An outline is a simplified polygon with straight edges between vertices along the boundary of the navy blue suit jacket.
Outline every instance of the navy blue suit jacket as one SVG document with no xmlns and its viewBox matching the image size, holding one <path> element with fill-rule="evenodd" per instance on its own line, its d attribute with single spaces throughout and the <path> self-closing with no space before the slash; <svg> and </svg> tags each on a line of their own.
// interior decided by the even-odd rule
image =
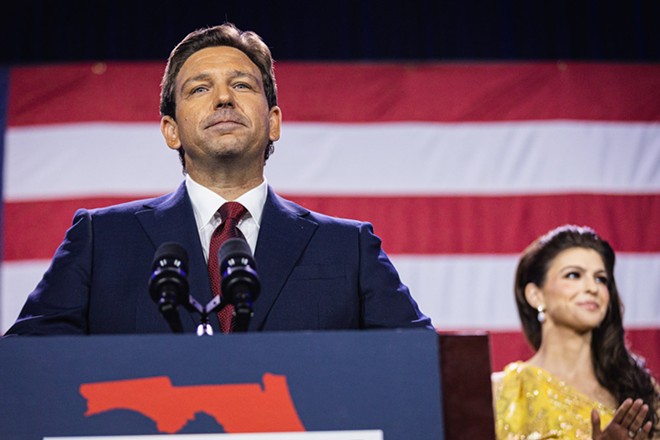
<svg viewBox="0 0 660 440">
<path fill-rule="evenodd" d="M 163 242 L 179 242 L 189 253 L 189 275 L 190 293 L 202 304 L 207 304 L 212 298 L 207 269 L 186 187 L 183 183 L 177 191 L 161 197 L 92 210 L 80 209 L 41 281 L 30 295 L 17 321 L 6 334 L 68 334 L 153 333 L 170 332 L 169 327 L 149 295 L 147 287 L 155 251 Z M 254 315 L 250 322 L 249 331 L 357 329 L 364 328 L 432 327 L 430 320 L 422 314 L 382 249 L 380 239 L 374 235 L 370 224 L 320 215 L 279 197 L 269 188 L 255 253 L 256 264 L 262 287 L 254 305 Z M 179 308 L 185 332 L 194 332 L 199 321 L 199 315 Z M 214 314 L 211 324 L 218 332 L 218 321 Z"/>
</svg>

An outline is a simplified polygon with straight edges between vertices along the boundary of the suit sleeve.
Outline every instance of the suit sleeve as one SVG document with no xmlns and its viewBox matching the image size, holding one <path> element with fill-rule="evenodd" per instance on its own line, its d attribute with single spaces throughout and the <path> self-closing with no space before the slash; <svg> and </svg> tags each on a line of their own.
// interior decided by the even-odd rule
<svg viewBox="0 0 660 440">
<path fill-rule="evenodd" d="M 398 273 L 386 253 L 382 250 L 380 238 L 375 235 L 371 224 L 363 223 L 360 227 L 359 236 L 360 246 L 360 264 L 359 277 L 362 312 L 362 319 L 361 326 L 365 328 L 434 328 L 429 318 L 420 312 L 418 305 L 411 295 L 409 289 L 401 281 Z"/>
<path fill-rule="evenodd" d="M 15 324 L 7 331 L 6 335 L 47 335 L 70 334 L 86 334 L 88 330 L 87 311 L 88 311 L 92 260 L 92 218 L 89 211 L 81 209 L 76 212 L 72 225 L 68 230 L 63 241 L 56 251 L 50 266 L 35 289 L 28 297 Z"/>
</svg>

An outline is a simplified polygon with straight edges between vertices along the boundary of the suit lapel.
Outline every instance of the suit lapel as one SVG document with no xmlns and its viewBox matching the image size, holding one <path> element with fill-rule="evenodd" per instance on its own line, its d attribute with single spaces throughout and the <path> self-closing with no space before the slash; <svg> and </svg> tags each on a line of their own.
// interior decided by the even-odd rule
<svg viewBox="0 0 660 440">
<path fill-rule="evenodd" d="M 249 329 L 253 331 L 261 329 L 268 314 L 295 265 L 312 236 L 318 225 L 314 222 L 304 218 L 310 212 L 297 205 L 280 198 L 269 187 L 267 199 L 264 208 L 255 255 L 257 269 L 261 282 L 261 292 L 255 302 L 254 315 L 250 323 Z"/>
<path fill-rule="evenodd" d="M 184 182 L 174 193 L 158 198 L 145 205 L 143 209 L 135 213 L 137 219 L 146 233 L 154 244 L 154 251 L 164 242 L 175 242 L 181 245 L 187 251 L 189 259 L 189 272 L 188 279 L 190 287 L 190 294 L 204 306 L 211 300 L 212 296 L 207 267 L 199 237 L 191 203 Z M 199 323 L 199 317 L 196 313 L 189 318 L 195 323 Z M 191 327 L 191 322 L 183 322 L 186 329 Z M 186 312 L 181 311 L 182 320 L 189 321 L 183 317 Z M 152 302 L 148 307 L 154 307 Z M 216 319 L 212 315 L 211 320 Z"/>
<path fill-rule="evenodd" d="M 261 329 L 282 288 L 303 252 L 317 227 L 316 223 L 305 218 L 309 212 L 297 205 L 280 198 L 269 188 L 266 202 L 264 208 L 255 255 L 257 269 L 261 282 L 261 292 L 254 304 L 255 314 L 251 320 L 249 329 L 253 331 Z M 207 268 L 198 234 L 191 203 L 184 183 L 174 193 L 155 199 L 135 214 L 141 226 L 154 244 L 154 251 L 164 242 L 177 242 L 187 250 L 189 258 L 189 282 L 191 295 L 205 306 L 212 298 Z M 199 316 L 192 314 L 189 319 L 183 317 L 187 312 L 181 312 L 186 331 L 193 330 L 193 324 L 199 322 Z M 210 319 L 217 332 L 218 326 L 217 319 L 213 313 Z M 155 307 L 146 294 L 144 307 Z"/>
</svg>

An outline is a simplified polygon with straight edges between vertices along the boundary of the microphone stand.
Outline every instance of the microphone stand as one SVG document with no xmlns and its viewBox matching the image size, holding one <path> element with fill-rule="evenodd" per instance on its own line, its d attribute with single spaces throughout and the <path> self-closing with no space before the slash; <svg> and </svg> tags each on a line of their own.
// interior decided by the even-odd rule
<svg viewBox="0 0 660 440">
<path fill-rule="evenodd" d="M 176 302 L 166 300 L 165 298 L 161 298 L 158 304 L 161 313 L 165 319 L 173 333 L 183 333 L 183 328 L 178 311 L 177 312 Z"/>
<path fill-rule="evenodd" d="M 247 332 L 250 321 L 253 315 L 252 302 L 251 300 L 250 289 L 245 286 L 237 285 L 234 294 L 234 324 L 233 331 L 238 332 Z"/>
<path fill-rule="evenodd" d="M 197 335 L 202 336 L 207 335 L 211 337 L 214 333 L 213 329 L 209 322 L 209 317 L 212 313 L 216 313 L 222 306 L 222 300 L 220 296 L 215 296 L 206 306 L 202 306 L 192 295 L 189 295 L 189 300 L 188 309 L 199 313 L 200 317 L 200 322 L 197 328 Z M 247 332 L 250 320 L 253 315 L 252 303 L 250 300 L 249 290 L 244 293 L 239 293 L 236 297 L 236 302 L 234 306 L 234 321 L 233 332 Z"/>
<path fill-rule="evenodd" d="M 189 295 L 189 300 L 188 309 L 199 313 L 200 317 L 200 322 L 197 328 L 197 335 L 202 336 L 206 335 L 211 336 L 214 334 L 213 329 L 209 322 L 209 316 L 220 308 L 221 304 L 221 296 L 215 296 L 206 306 L 202 306 L 192 295 Z"/>
</svg>

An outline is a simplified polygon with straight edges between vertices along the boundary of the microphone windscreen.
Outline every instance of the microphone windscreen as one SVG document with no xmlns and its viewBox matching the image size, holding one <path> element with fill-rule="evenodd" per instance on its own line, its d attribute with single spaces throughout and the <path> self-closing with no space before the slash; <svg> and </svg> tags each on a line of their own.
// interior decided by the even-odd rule
<svg viewBox="0 0 660 440">
<path fill-rule="evenodd" d="M 159 246 L 154 256 L 153 264 L 153 268 L 159 267 L 161 265 L 161 261 L 176 260 L 180 260 L 183 266 L 182 269 L 186 270 L 188 265 L 188 255 L 186 250 L 179 244 L 175 242 L 165 242 Z"/>
<path fill-rule="evenodd" d="M 251 250 L 246 240 L 238 237 L 229 239 L 222 243 L 218 252 L 218 260 L 222 266 L 222 263 L 229 258 L 248 258 L 254 265 Z"/>
</svg>

